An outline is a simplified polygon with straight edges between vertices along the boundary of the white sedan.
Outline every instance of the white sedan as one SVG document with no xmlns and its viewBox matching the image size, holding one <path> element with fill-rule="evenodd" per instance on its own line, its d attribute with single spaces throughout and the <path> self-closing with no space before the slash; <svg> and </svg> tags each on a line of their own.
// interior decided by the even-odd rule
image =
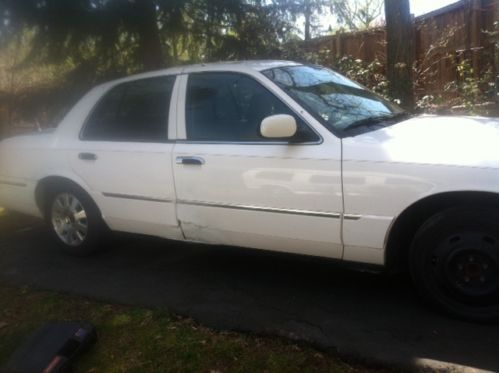
<svg viewBox="0 0 499 373">
<path fill-rule="evenodd" d="M 354 82 L 329 69 L 283 61 L 252 61 L 186 66 L 133 76 L 97 86 L 81 99 L 54 130 L 6 139 L 0 143 L 0 206 L 46 219 L 57 242 L 70 253 L 84 255 L 95 251 L 107 230 L 139 233 L 177 240 L 240 246 L 332 258 L 410 271 L 415 283 L 426 299 L 449 313 L 467 319 L 484 321 L 499 320 L 499 120 L 473 117 L 412 116 Z"/>
</svg>

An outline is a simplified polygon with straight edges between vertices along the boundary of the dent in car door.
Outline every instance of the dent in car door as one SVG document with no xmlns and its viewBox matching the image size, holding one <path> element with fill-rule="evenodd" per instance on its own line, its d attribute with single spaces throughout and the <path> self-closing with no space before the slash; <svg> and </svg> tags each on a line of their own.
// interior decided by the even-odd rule
<svg viewBox="0 0 499 373">
<path fill-rule="evenodd" d="M 341 144 L 333 138 L 321 139 L 298 115 L 252 78 L 232 73 L 202 73 L 189 76 L 186 93 L 187 101 L 186 113 L 179 113 L 180 124 L 187 122 L 187 141 L 177 141 L 174 152 L 175 159 L 174 172 L 178 200 L 177 211 L 186 238 L 192 240 L 332 257 L 338 258 L 342 256 L 342 247 L 340 234 L 342 205 L 340 167 Z M 279 113 L 293 114 L 299 121 L 304 143 L 291 145 L 284 141 L 268 141 L 259 136 L 259 124 L 264 116 Z M 185 128 L 178 128 L 179 133 L 185 132 Z"/>
</svg>

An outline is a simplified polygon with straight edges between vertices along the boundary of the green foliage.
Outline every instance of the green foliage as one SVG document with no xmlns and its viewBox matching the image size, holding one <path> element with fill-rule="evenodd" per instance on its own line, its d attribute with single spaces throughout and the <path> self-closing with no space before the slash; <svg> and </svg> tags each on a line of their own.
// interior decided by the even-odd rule
<svg viewBox="0 0 499 373">
<path fill-rule="evenodd" d="M 376 22 L 380 22 L 380 16 L 382 15 L 384 2 L 383 0 L 330 0 L 331 5 L 332 14 L 336 16 L 339 24 L 346 26 L 347 29 L 354 31 L 363 30 L 374 26 Z"/>
<path fill-rule="evenodd" d="M 298 19 L 305 18 L 312 36 L 320 13 L 331 11 L 343 27 L 354 30 L 372 25 L 382 10 L 382 0 L 135 0 L 0 0 L 0 101 L 0 138 L 5 124 L 29 122 L 37 122 L 43 126 L 56 123 L 61 116 L 85 90 L 100 82 L 142 71 L 188 63 L 244 59 L 277 58 L 324 65 L 332 67 L 384 96 L 388 97 L 388 82 L 385 76 L 386 69 L 379 60 L 365 61 L 349 56 L 334 56 L 328 48 L 318 49 L 299 38 L 295 25 Z M 444 28 L 437 24 L 423 26 L 432 27 L 437 38 L 433 40 L 413 69 L 418 108 L 427 111 L 437 110 L 442 105 L 452 106 L 459 105 L 476 112 L 484 101 L 497 99 L 498 77 L 493 75 L 493 66 L 474 72 L 468 60 L 457 60 L 455 49 L 449 48 L 449 43 L 463 25 L 457 24 Z M 438 67 L 444 60 L 457 65 L 458 79 L 445 87 L 435 87 L 433 92 L 427 93 L 440 71 Z M 484 34 L 495 47 L 495 66 L 499 66 L 499 21 L 496 21 L 492 30 L 485 30 Z"/>
<path fill-rule="evenodd" d="M 321 49 L 318 51 L 308 51 L 303 46 L 303 42 L 297 40 L 293 40 L 285 44 L 283 48 L 283 55 L 285 59 L 330 67 L 353 80 L 358 82 L 363 85 L 386 98 L 390 99 L 388 92 L 388 82 L 384 72 L 383 64 L 377 58 L 373 61 L 369 62 L 350 56 L 343 56 L 339 57 L 333 56 L 329 49 Z"/>
<path fill-rule="evenodd" d="M 437 35 L 414 67 L 416 90 L 420 96 L 417 102 L 417 108 L 427 112 L 453 112 L 488 115 L 487 104 L 491 104 L 497 98 L 498 77 L 494 75 L 494 57 L 496 67 L 499 66 L 499 21 L 495 22 L 491 30 L 482 30 L 484 36 L 489 39 L 488 43 L 496 48 L 485 48 L 479 51 L 468 50 L 456 52 L 450 45 L 455 38 L 455 34 L 464 34 L 466 25 L 457 22 L 444 26 L 433 21 L 426 23 L 422 26 L 431 30 L 433 35 Z M 424 94 L 426 86 L 434 86 L 434 81 L 438 79 L 439 69 L 440 64 L 455 66 L 456 79 L 448 83 L 443 87 L 436 87 L 433 93 Z M 474 66 L 481 65 L 480 71 L 476 71 Z"/>
<path fill-rule="evenodd" d="M 478 113 L 478 107 L 492 98 L 496 90 L 492 68 L 490 67 L 478 74 L 472 66 L 470 59 L 464 59 L 457 64 L 457 70 L 458 80 L 451 82 L 444 87 L 444 91 L 448 93 L 453 93 L 456 97 L 454 101 L 456 104 L 464 106 L 467 112 L 474 114 Z"/>
<path fill-rule="evenodd" d="M 43 127 L 54 120 L 67 105 L 67 100 L 72 98 L 78 92 L 61 92 L 62 100 L 49 100 L 50 96 L 46 94 L 56 86 L 63 87 L 68 86 L 68 77 L 70 72 L 74 70 L 75 64 L 68 59 L 58 64 L 41 63 L 37 64 L 21 65 L 31 52 L 37 30 L 33 28 L 25 28 L 4 43 L 0 56 L 0 136 L 8 133 L 8 129 L 12 124 L 21 125 L 28 124 Z"/>
<path fill-rule="evenodd" d="M 350 56 L 344 56 L 333 62 L 333 67 L 351 79 L 356 81 L 367 87 L 377 93 L 389 99 L 388 92 L 388 82 L 385 75 L 384 76 L 383 65 L 376 59 L 371 62 L 366 62 L 360 59 L 355 59 Z"/>
<path fill-rule="evenodd" d="M 286 10 L 280 1 L 269 2 L 264 0 L 221 0 L 217 1 L 203 0 L 145 0 L 137 1 L 115 0 L 86 0 L 72 1 L 50 0 L 25 0 L 21 1 L 6 0 L 8 17 L 3 20 L 19 31 L 26 27 L 38 30 L 34 38 L 32 51 L 24 60 L 24 64 L 61 63 L 70 60 L 83 66 L 82 70 L 96 72 L 107 78 L 138 71 L 160 68 L 184 62 L 276 56 L 280 43 L 292 29 L 291 20 L 285 16 Z M 82 81 L 88 81 L 88 76 L 82 76 Z"/>
<path fill-rule="evenodd" d="M 184 63 L 237 59 L 266 58 L 280 57 L 280 42 L 287 40 L 292 28 L 283 2 L 260 0 L 142 0 L 138 1 L 118 0 L 80 0 L 76 1 L 56 0 L 0 0 L 0 77 L 0 137 L 5 123 L 40 122 L 42 126 L 56 122 L 83 92 L 97 83 L 146 70 L 161 68 Z"/>
<path fill-rule="evenodd" d="M 305 63 L 318 63 L 321 59 L 320 55 L 329 53 L 329 51 L 320 50 L 319 52 L 313 51 L 308 51 L 303 42 L 300 38 L 296 37 L 291 38 L 282 45 L 281 50 L 281 54 L 280 58 L 284 60 L 288 60 L 300 62 Z"/>
<path fill-rule="evenodd" d="M 330 0 L 277 0 L 277 3 L 281 4 L 287 15 L 295 22 L 300 15 L 304 20 L 304 28 L 303 33 L 305 41 L 311 40 L 310 39 L 320 33 L 321 29 L 319 19 L 319 15 L 324 14 L 330 4 Z"/>
</svg>

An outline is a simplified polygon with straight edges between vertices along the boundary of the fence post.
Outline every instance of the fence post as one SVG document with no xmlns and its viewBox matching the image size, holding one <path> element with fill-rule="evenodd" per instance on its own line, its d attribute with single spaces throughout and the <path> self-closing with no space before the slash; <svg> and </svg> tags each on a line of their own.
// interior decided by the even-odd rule
<svg viewBox="0 0 499 373">
<path fill-rule="evenodd" d="M 494 76 L 497 76 L 497 70 L 499 63 L 496 59 L 496 53 L 495 42 L 499 42 L 499 35 L 492 36 L 495 29 L 494 21 L 499 21 L 499 2 L 496 0 L 481 0 L 480 19 L 481 23 L 480 42 L 480 46 L 482 49 L 480 65 L 481 68 L 486 67 L 491 69 Z M 484 33 L 488 31 L 488 34 Z"/>
<path fill-rule="evenodd" d="M 335 37 L 332 37 L 330 41 L 330 45 L 329 46 L 330 50 L 329 55 L 329 62 L 330 66 L 333 66 L 335 59 L 336 55 L 335 44 Z"/>
<path fill-rule="evenodd" d="M 336 34 L 336 48 L 337 58 L 341 58 L 342 56 L 342 34 L 341 32 Z"/>
<path fill-rule="evenodd" d="M 474 70 L 474 75 L 478 77 L 480 66 L 480 54 L 479 49 L 483 47 L 481 38 L 482 30 L 481 16 L 482 6 L 481 8 L 482 2 L 481 0 L 472 0 L 470 6 L 470 36 L 469 34 L 470 42 L 470 53 L 472 66 Z"/>
</svg>

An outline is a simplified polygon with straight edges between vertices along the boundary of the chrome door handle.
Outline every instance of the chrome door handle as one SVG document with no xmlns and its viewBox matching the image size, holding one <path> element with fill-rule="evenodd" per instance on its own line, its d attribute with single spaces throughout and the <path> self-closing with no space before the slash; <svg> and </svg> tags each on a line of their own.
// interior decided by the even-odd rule
<svg viewBox="0 0 499 373">
<path fill-rule="evenodd" d="M 206 162 L 205 161 L 203 158 L 195 156 L 180 156 L 176 157 L 176 162 L 177 164 L 190 165 L 202 165 Z"/>
<path fill-rule="evenodd" d="M 92 153 L 82 152 L 84 153 L 79 153 L 78 156 L 79 159 L 84 160 L 92 161 L 97 159 L 97 155 L 93 153 Z"/>
</svg>

